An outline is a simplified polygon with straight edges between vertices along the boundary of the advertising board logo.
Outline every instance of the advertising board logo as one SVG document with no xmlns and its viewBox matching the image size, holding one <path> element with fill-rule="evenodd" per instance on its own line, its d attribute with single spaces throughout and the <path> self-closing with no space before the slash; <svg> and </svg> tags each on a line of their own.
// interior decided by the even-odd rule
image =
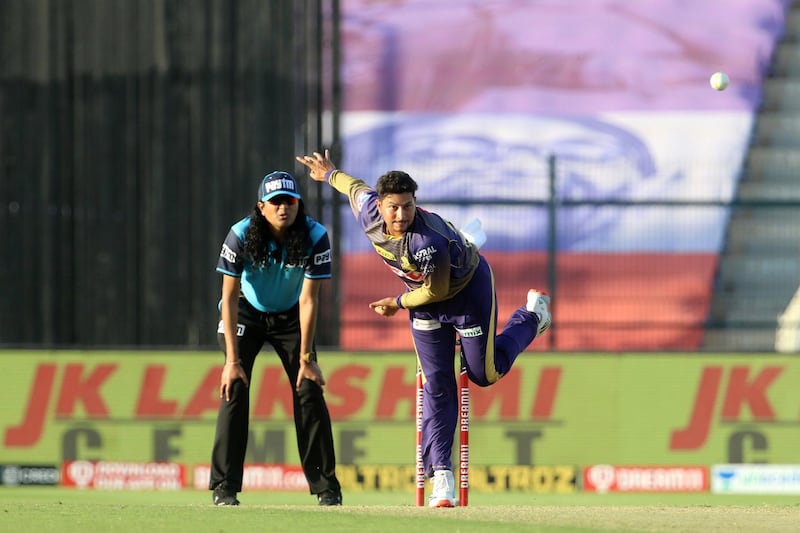
<svg viewBox="0 0 800 533">
<path fill-rule="evenodd" d="M 712 466 L 711 492 L 715 493 L 736 494 L 800 494 L 800 465 L 792 464 L 783 465 L 765 464 L 728 464 Z"/>
<path fill-rule="evenodd" d="M 64 474 L 63 485 L 85 488 L 125 490 L 141 489 L 164 490 L 176 490 L 186 486 L 186 470 L 183 464 L 164 462 L 67 461 L 63 466 Z"/>
<path fill-rule="evenodd" d="M 60 473 L 58 468 L 54 466 L 3 465 L 0 465 L 0 485 L 11 486 L 40 485 L 58 485 L 60 480 Z"/>
<path fill-rule="evenodd" d="M 285 490 L 308 491 L 309 487 L 301 466 L 296 465 L 274 464 L 248 464 L 244 465 L 242 484 L 244 490 Z M 194 488 L 202 491 L 208 488 L 211 470 L 209 465 L 195 465 L 193 469 L 193 480 Z"/>
<path fill-rule="evenodd" d="M 708 474 L 706 468 L 697 466 L 681 467 L 619 466 L 605 465 L 595 465 L 585 470 L 584 479 L 584 491 L 603 493 L 610 492 L 699 492 L 708 490 Z"/>
<path fill-rule="evenodd" d="M 88 487 L 94 476 L 94 463 L 87 461 L 76 461 L 69 463 L 66 470 L 67 478 L 74 482 L 75 485 L 81 488 L 85 488 Z"/>
<path fill-rule="evenodd" d="M 8 466 L 3 468 L 2 472 L 2 476 L 0 479 L 2 481 L 2 485 L 19 485 L 19 467 L 15 466 Z"/>
<path fill-rule="evenodd" d="M 615 475 L 614 467 L 610 465 L 596 465 L 589 468 L 587 474 L 587 478 L 598 493 L 599 492 L 604 493 L 608 491 L 614 483 Z"/>
</svg>

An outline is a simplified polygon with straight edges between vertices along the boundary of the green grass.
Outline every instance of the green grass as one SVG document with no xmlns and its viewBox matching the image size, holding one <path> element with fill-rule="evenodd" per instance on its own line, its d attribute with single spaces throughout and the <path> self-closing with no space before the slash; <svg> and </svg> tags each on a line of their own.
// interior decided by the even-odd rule
<svg viewBox="0 0 800 533">
<path fill-rule="evenodd" d="M 313 497 L 304 493 L 254 492 L 240 494 L 243 506 L 234 508 L 218 508 L 211 506 L 209 492 L 190 490 L 170 492 L 81 490 L 61 488 L 4 488 L 0 490 L 0 532 L 11 533 L 94 531 L 127 533 L 160 532 L 183 533 L 272 531 L 379 532 L 416 533 L 465 532 L 676 531 L 742 531 L 800 531 L 800 496 L 663 495 L 595 494 L 547 495 L 516 493 L 472 493 L 470 507 L 449 509 L 414 508 L 412 493 L 345 493 L 345 506 L 337 508 L 320 508 Z"/>
</svg>

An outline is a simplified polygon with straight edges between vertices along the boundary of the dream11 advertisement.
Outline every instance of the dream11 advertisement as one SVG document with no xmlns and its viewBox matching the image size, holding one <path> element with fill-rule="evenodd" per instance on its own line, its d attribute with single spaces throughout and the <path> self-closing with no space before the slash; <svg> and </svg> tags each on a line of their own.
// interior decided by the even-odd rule
<svg viewBox="0 0 800 533">
<path fill-rule="evenodd" d="M 622 3 L 610 0 L 544 2 L 451 0 L 433 3 L 411 0 L 387 3 L 347 0 L 342 2 L 343 62 L 343 170 L 372 184 L 388 170 L 405 169 L 419 184 L 418 203 L 462 225 L 477 216 L 488 236 L 484 251 L 496 271 L 502 319 L 516 307 L 529 286 L 547 284 L 546 258 L 551 232 L 546 204 L 550 196 L 551 157 L 555 164 L 554 195 L 563 205 L 557 212 L 555 245 L 558 252 L 560 335 L 557 350 L 696 349 L 701 341 L 700 325 L 707 315 L 717 257 L 723 243 L 729 210 L 713 203 L 731 202 L 761 94 L 761 83 L 783 24 L 785 1 L 683 2 L 677 10 L 675 0 Z M 354 288 L 357 279 L 389 279 L 348 210 L 343 211 L 343 275 L 355 301 L 386 296 L 386 287 Z M 377 324 L 356 307 L 343 314 L 343 348 L 364 349 L 378 342 L 387 349 L 411 349 L 405 323 Z M 640 330 L 640 336 L 568 327 L 570 323 L 607 319 L 610 311 L 616 324 L 634 323 L 645 316 L 668 323 L 680 315 L 683 324 L 670 330 Z M 725 92 L 711 89 L 708 77 L 720 69 L 732 79 Z M 707 202 L 698 206 L 621 206 L 620 202 Z M 642 284 L 659 304 L 658 310 L 640 296 Z M 618 305 L 609 309 L 608 294 L 617 294 Z M 583 204 L 606 200 L 615 205 Z"/>
</svg>

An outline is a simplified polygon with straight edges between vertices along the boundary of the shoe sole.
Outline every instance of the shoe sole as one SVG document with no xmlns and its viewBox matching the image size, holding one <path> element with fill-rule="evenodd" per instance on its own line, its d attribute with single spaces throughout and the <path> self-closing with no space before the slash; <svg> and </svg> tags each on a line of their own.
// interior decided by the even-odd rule
<svg viewBox="0 0 800 533">
<path fill-rule="evenodd" d="M 454 507 L 454 503 L 449 500 L 439 500 L 436 504 L 432 505 L 429 505 L 429 507 L 434 508 L 450 508 Z"/>
<path fill-rule="evenodd" d="M 537 335 L 540 335 L 545 332 L 549 329 L 552 323 L 552 319 L 548 312 L 548 318 L 538 325 L 537 331 Z"/>
</svg>

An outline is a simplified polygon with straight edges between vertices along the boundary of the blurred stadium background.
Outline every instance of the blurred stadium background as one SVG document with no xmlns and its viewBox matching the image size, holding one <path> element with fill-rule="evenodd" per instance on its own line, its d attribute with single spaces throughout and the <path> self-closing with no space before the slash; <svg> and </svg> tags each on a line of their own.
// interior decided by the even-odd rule
<svg viewBox="0 0 800 533">
<path fill-rule="evenodd" d="M 365 304 L 403 289 L 372 253 L 339 195 L 307 179 L 293 156 L 329 147 L 343 169 L 372 183 L 390 168 L 406 169 L 420 182 L 419 205 L 447 214 L 457 225 L 479 216 L 489 237 L 485 250 L 496 274 L 501 324 L 531 286 L 547 289 L 553 296 L 554 326 L 530 348 L 557 366 L 559 353 L 653 354 L 638 375 L 645 383 L 660 353 L 672 352 L 676 384 L 684 371 L 710 387 L 717 374 L 691 365 L 691 356 L 727 354 L 728 395 L 721 417 L 737 421 L 744 404 L 755 421 L 783 420 L 789 430 L 797 424 L 795 397 L 784 385 L 779 415 L 772 413 L 766 386 L 778 376 L 760 367 L 736 374 L 757 355 L 796 376 L 797 359 L 768 359 L 800 351 L 800 2 L 785 0 L 682 1 L 364 0 L 231 1 L 219 0 L 6 0 L 0 4 L 0 267 L 0 342 L 3 368 L 17 376 L 22 397 L 34 396 L 33 376 L 61 350 L 112 350 L 214 352 L 220 279 L 214 268 L 228 226 L 251 209 L 258 180 L 273 169 L 287 170 L 299 177 L 309 209 L 332 231 L 336 274 L 327 291 L 317 344 L 334 353 L 413 351 L 405 320 L 377 320 Z M 544 455 L 551 463 L 648 462 L 648 456 L 621 453 L 616 457 Z M 82 454 L 14 450 L 6 434 L 6 458 L 20 462 L 78 458 Z M 58 415 L 92 420 L 91 394 L 77 392 Z M 706 464 L 743 458 L 723 436 L 717 450 L 689 461 Z M 681 385 L 674 427 L 680 427 L 693 404 L 695 378 Z M 607 423 L 633 440 L 638 425 L 619 411 Z M 714 71 L 728 72 L 732 83 L 724 93 L 712 90 L 707 80 Z M 599 375 L 609 378 L 638 364 L 631 360 L 600 365 Z M 6 428 L 20 423 L 22 414 L 6 402 Z M 19 368 L 18 350 L 46 350 Z M 659 449 L 656 461 L 680 463 L 682 458 Z M 129 356 L 135 369 L 152 361 Z M 591 398 L 590 375 L 580 388 Z M 123 448 L 109 456 L 128 459 Z M 70 410 L 84 401 L 86 413 Z"/>
<path fill-rule="evenodd" d="M 737 0 L 724 10 L 717 4 L 658 0 L 627 7 L 612 1 L 574 2 L 436 2 L 306 1 L 293 3 L 116 1 L 49 2 L 21 0 L 0 5 L 0 117 L 0 222 L 6 259 L 1 267 L 0 341 L 5 346 L 213 348 L 219 280 L 214 270 L 219 245 L 231 221 L 249 210 L 254 182 L 274 168 L 297 172 L 313 212 L 327 223 L 334 235 L 338 266 L 319 338 L 321 345 L 352 350 L 411 349 L 403 321 L 374 321 L 363 302 L 403 290 L 372 256 L 337 196 L 305 179 L 292 155 L 329 146 L 344 169 L 371 182 L 389 168 L 404 168 L 421 182 L 420 203 L 462 222 L 479 215 L 490 237 L 487 252 L 497 273 L 501 321 L 521 300 L 528 286 L 547 287 L 554 295 L 555 324 L 550 336 L 534 350 L 648 350 L 767 351 L 797 351 L 797 316 L 785 313 L 800 283 L 797 97 L 798 92 L 797 11 L 785 0 Z M 733 81 L 726 92 L 711 91 L 707 79 L 715 70 L 727 71 Z M 531 31 L 516 31 L 519 19 L 530 20 Z"/>
</svg>

